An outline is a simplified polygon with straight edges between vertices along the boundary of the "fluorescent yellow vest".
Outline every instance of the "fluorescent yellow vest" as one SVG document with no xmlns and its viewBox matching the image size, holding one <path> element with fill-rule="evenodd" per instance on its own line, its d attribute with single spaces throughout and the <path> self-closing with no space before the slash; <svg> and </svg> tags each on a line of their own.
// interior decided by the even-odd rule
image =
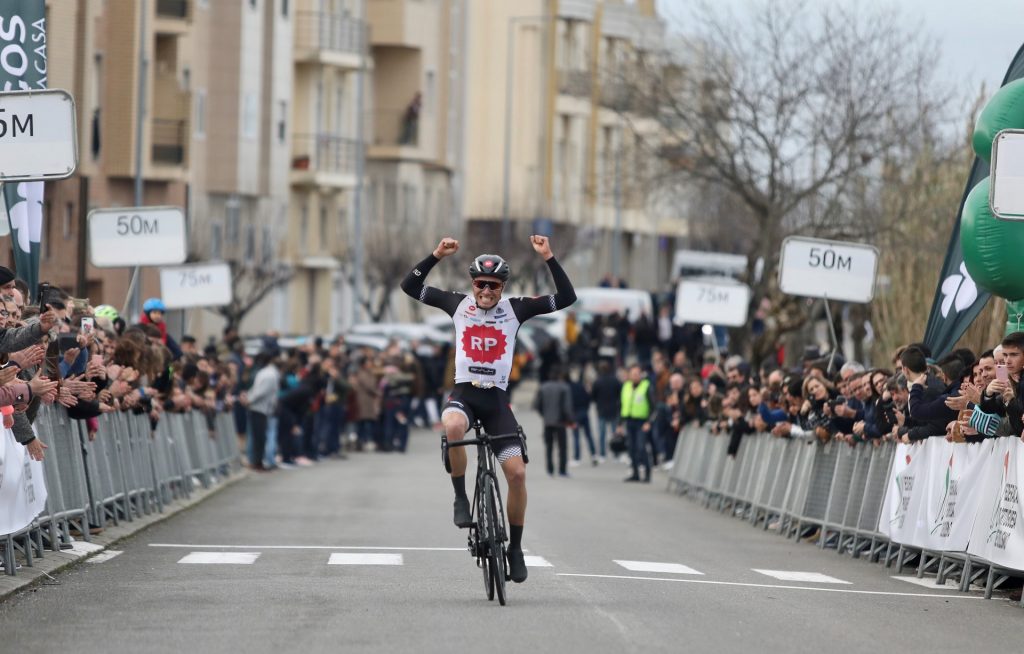
<svg viewBox="0 0 1024 654">
<path fill-rule="evenodd" d="M 621 403 L 621 411 L 620 416 L 625 419 L 634 419 L 645 420 L 649 418 L 651 410 L 648 398 L 648 391 L 650 384 L 649 379 L 644 379 L 634 388 L 632 382 L 627 381 L 623 384 L 620 397 Z"/>
</svg>

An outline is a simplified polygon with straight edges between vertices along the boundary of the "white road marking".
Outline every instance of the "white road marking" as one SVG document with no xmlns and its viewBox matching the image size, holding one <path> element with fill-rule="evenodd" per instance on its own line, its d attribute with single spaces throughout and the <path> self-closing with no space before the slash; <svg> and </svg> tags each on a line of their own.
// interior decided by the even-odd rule
<svg viewBox="0 0 1024 654">
<path fill-rule="evenodd" d="M 110 550 L 106 550 L 86 560 L 87 563 L 100 563 L 108 561 L 123 553 L 122 551 Z"/>
<path fill-rule="evenodd" d="M 751 569 L 755 572 L 772 577 L 781 581 L 813 583 L 844 584 L 850 586 L 851 582 L 838 579 L 824 574 L 812 572 L 788 571 L 757 569 Z"/>
<path fill-rule="evenodd" d="M 71 550 L 64 550 L 64 551 L 81 556 L 98 552 L 104 549 L 103 545 L 82 541 L 73 541 Z"/>
<path fill-rule="evenodd" d="M 620 560 L 613 560 L 616 564 L 630 571 L 639 572 L 669 573 L 674 574 L 701 575 L 705 574 L 682 564 Z"/>
<path fill-rule="evenodd" d="M 935 598 L 952 599 L 983 599 L 985 598 L 958 593 L 907 593 L 883 591 L 874 591 L 804 586 L 792 586 L 769 584 L 688 579 L 589 574 L 569 573 L 556 573 L 556 576 L 565 577 L 630 580 L 643 581 L 655 581 L 740 587 L 792 590 L 887 596 Z"/>
<path fill-rule="evenodd" d="M 947 579 L 944 585 L 937 585 L 936 578 L 931 577 L 919 578 L 915 576 L 895 576 L 894 574 L 891 578 L 935 590 L 950 590 L 959 591 L 959 584 L 951 579 Z"/>
<path fill-rule="evenodd" d="M 253 564 L 261 554 L 258 552 L 192 552 L 178 561 L 178 563 L 189 564 Z"/>
<path fill-rule="evenodd" d="M 551 563 L 542 557 L 540 556 L 524 556 L 524 560 L 527 567 L 554 567 Z"/>
<path fill-rule="evenodd" d="M 330 556 L 328 563 L 330 565 L 388 565 L 399 566 L 403 565 L 403 556 L 399 554 L 350 553 L 335 553 Z"/>
<path fill-rule="evenodd" d="M 196 549 L 238 549 L 261 550 L 283 549 L 328 550 L 379 550 L 402 551 L 440 551 L 467 552 L 467 547 L 394 547 L 372 546 L 342 546 L 320 545 L 228 545 L 206 544 L 184 544 L 150 543 L 149 547 Z"/>
</svg>

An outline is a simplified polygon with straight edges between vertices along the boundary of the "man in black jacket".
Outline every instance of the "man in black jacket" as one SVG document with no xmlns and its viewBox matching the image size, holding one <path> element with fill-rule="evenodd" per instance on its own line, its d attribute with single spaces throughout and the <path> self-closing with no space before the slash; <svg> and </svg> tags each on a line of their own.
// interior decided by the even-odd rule
<svg viewBox="0 0 1024 654">
<path fill-rule="evenodd" d="M 923 408 L 934 402 L 944 394 L 946 388 L 942 381 L 928 372 L 927 360 L 923 351 L 913 346 L 907 348 L 899 357 L 908 381 L 909 390 L 908 417 L 913 419 L 919 427 L 927 427 L 927 429 L 911 429 L 907 434 L 900 434 L 906 437 L 904 441 L 922 440 L 930 436 L 943 435 L 948 421 L 930 414 L 923 414 Z"/>
<path fill-rule="evenodd" d="M 622 385 L 609 361 L 602 361 L 597 365 L 598 376 L 591 388 L 592 400 L 596 407 L 598 416 L 598 461 L 603 462 L 606 455 L 606 434 L 610 433 L 614 435 L 620 412 L 621 390 Z"/>
</svg>

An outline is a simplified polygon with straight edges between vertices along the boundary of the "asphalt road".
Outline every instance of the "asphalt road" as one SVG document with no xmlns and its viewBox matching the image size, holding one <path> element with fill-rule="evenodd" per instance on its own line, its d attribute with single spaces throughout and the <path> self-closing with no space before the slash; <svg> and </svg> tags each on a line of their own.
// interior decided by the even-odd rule
<svg viewBox="0 0 1024 654">
<path fill-rule="evenodd" d="M 13 653 L 92 652 L 599 652 L 877 652 L 897 649 L 911 652 L 1017 651 L 1024 611 L 1004 600 L 984 601 L 979 595 L 924 588 L 895 578 L 880 566 L 784 539 L 665 491 L 665 472 L 649 485 L 622 483 L 628 469 L 617 463 L 571 468 L 571 479 L 547 477 L 535 417 L 520 407 L 519 414 L 531 434 L 530 499 L 524 545 L 536 562 L 525 585 L 508 585 L 509 606 L 486 601 L 481 574 L 465 549 L 465 533 L 451 525 L 451 486 L 442 470 L 435 433 L 417 431 L 407 454 L 356 453 L 347 461 L 326 461 L 311 468 L 253 476 L 224 490 L 204 503 L 115 546 L 122 553 L 100 563 L 81 563 L 45 584 L 0 604 L 0 651 Z M 797 573 L 797 581 L 782 580 L 757 570 Z M 218 560 L 226 554 L 240 562 L 192 563 L 186 561 Z"/>
</svg>

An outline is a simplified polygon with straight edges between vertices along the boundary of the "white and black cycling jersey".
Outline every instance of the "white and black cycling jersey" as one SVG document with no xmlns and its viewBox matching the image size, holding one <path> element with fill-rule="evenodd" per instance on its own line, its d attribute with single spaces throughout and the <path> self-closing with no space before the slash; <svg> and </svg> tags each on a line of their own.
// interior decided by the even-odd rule
<svg viewBox="0 0 1024 654">
<path fill-rule="evenodd" d="M 516 335 L 522 323 L 534 316 L 553 312 L 571 305 L 576 299 L 572 285 L 559 263 L 552 257 L 546 261 L 556 286 L 556 294 L 529 298 L 519 297 L 503 299 L 489 310 L 478 307 L 473 296 L 458 292 L 441 290 L 423 284 L 428 272 L 440 261 L 431 254 L 421 262 L 406 276 L 401 285 L 405 293 L 425 304 L 442 309 L 453 319 L 455 330 L 455 383 L 480 382 L 491 383 L 504 390 L 508 386 L 515 346 Z"/>
</svg>

